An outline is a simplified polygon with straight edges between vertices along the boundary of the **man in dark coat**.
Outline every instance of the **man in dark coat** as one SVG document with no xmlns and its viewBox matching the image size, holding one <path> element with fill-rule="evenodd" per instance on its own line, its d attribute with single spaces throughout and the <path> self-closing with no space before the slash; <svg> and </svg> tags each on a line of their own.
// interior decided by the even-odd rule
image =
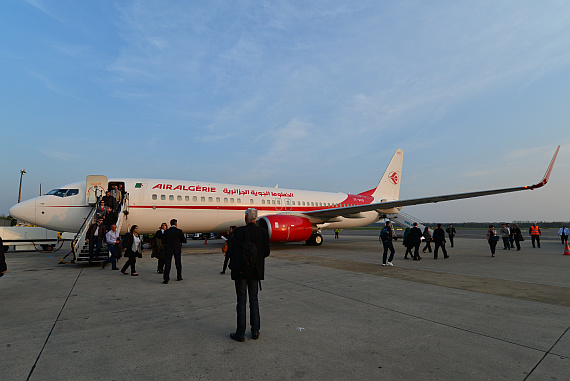
<svg viewBox="0 0 570 381">
<path fill-rule="evenodd" d="M 4 248 L 3 242 L 1 236 L 0 239 L 0 277 L 2 277 L 7 271 L 7 266 L 5 261 Z"/>
<path fill-rule="evenodd" d="M 97 222 L 93 223 L 89 228 L 86 234 L 86 241 L 89 245 L 89 264 L 95 259 L 99 260 L 99 255 L 102 245 L 102 243 L 105 238 L 106 232 L 107 232 L 105 227 L 103 224 L 103 217 L 98 217 Z"/>
<path fill-rule="evenodd" d="M 165 261 L 163 277 L 163 283 L 168 284 L 170 277 L 170 272 L 173 255 L 174 256 L 176 269 L 177 269 L 177 281 L 183 280 L 182 275 L 181 252 L 181 244 L 187 242 L 184 234 L 181 230 L 177 228 L 177 220 L 175 219 L 170 220 L 171 227 L 163 233 L 163 237 L 164 253 Z"/>
<path fill-rule="evenodd" d="M 421 242 L 422 232 L 420 228 L 418 228 L 418 224 L 414 221 L 413 227 L 410 231 L 408 238 L 412 247 L 414 247 L 414 253 L 413 260 L 420 260 L 421 258 L 419 255 L 419 249 Z"/>
<path fill-rule="evenodd" d="M 452 248 L 454 247 L 454 238 L 456 234 L 456 230 L 451 223 L 449 226 L 446 230 L 449 236 L 449 240 Z"/>
<path fill-rule="evenodd" d="M 234 281 L 237 298 L 237 325 L 236 332 L 229 335 L 234 340 L 243 342 L 246 328 L 246 308 L 247 298 L 249 294 L 250 316 L 252 339 L 259 339 L 260 329 L 260 320 L 258 298 L 258 288 L 260 281 L 264 279 L 264 265 L 265 259 L 270 253 L 269 239 L 268 232 L 255 224 L 257 217 L 257 210 L 253 208 L 248 208 L 245 213 L 245 219 L 246 225 L 238 228 L 234 232 L 227 255 L 230 255 L 230 261 L 231 277 Z M 240 243 L 244 242 L 249 240 L 256 247 L 257 257 L 257 261 L 253 275 L 246 276 L 240 272 L 239 265 L 240 260 L 239 256 Z"/>
<path fill-rule="evenodd" d="M 438 250 L 441 246 L 445 259 L 449 258 L 445 246 L 445 233 L 442 227 L 441 223 L 437 225 L 437 229 L 434 230 L 433 235 L 433 241 L 435 245 L 434 250 L 434 259 L 438 259 Z"/>
</svg>

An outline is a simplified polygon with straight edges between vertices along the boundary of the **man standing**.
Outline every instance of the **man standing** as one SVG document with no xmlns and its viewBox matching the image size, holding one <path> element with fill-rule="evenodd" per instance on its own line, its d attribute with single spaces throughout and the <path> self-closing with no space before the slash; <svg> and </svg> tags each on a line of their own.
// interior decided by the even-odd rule
<svg viewBox="0 0 570 381">
<path fill-rule="evenodd" d="M 504 247 L 503 250 L 510 250 L 510 244 L 509 239 L 510 233 L 510 229 L 503 224 L 502 223 L 500 231 Z"/>
<path fill-rule="evenodd" d="M 446 231 L 448 234 L 450 242 L 452 249 L 454 246 L 454 237 L 456 234 L 456 229 L 451 225 L 453 224 L 449 224 L 449 226 L 446 230 Z"/>
<path fill-rule="evenodd" d="M 393 232 L 390 221 L 386 221 L 385 225 L 382 229 L 380 233 L 380 239 L 383 245 L 383 253 L 382 266 L 393 266 L 392 262 L 395 252 L 392 241 L 393 237 Z M 390 249 L 390 256 L 387 262 L 387 253 Z"/>
<path fill-rule="evenodd" d="M 568 241 L 569 231 L 569 230 L 564 224 L 561 229 L 560 227 L 558 234 L 561 238 L 561 240 L 562 244 L 566 244 L 564 243 Z"/>
<path fill-rule="evenodd" d="M 177 281 L 183 280 L 182 276 L 181 253 L 181 244 L 187 242 L 184 234 L 181 230 L 177 228 L 177 220 L 175 219 L 170 220 L 171 227 L 163 233 L 163 238 L 165 264 L 163 276 L 163 283 L 168 284 L 170 277 L 169 277 L 172 262 L 172 258 L 174 255 L 176 270 L 177 268 Z"/>
<path fill-rule="evenodd" d="M 107 231 L 111 230 L 111 226 L 116 224 L 118 219 L 116 214 L 110 206 L 107 206 L 107 211 L 104 217 L 103 222 Z"/>
<path fill-rule="evenodd" d="M 105 238 L 106 232 L 105 226 L 103 224 L 103 217 L 98 217 L 97 222 L 92 224 L 89 228 L 86 234 L 86 241 L 89 245 L 89 263 L 92 263 L 93 259 L 99 259 L 99 253 L 101 249 L 103 239 Z M 95 248 L 95 253 L 93 252 Z"/>
<path fill-rule="evenodd" d="M 4 247 L 3 242 L 1 236 L 0 239 L 0 277 L 2 277 L 7 271 L 7 266 L 5 260 Z"/>
<path fill-rule="evenodd" d="M 113 185 L 112 188 L 111 195 L 114 197 L 115 201 L 115 206 L 116 204 L 117 208 L 114 208 L 118 210 L 121 204 L 122 200 L 122 194 L 118 189 L 117 185 Z"/>
<path fill-rule="evenodd" d="M 246 225 L 236 229 L 230 242 L 230 246 L 227 253 L 230 257 L 231 278 L 235 283 L 235 287 L 237 298 L 237 327 L 235 332 L 230 334 L 231 339 L 241 342 L 245 341 L 246 319 L 246 308 L 247 298 L 249 294 L 250 320 L 252 339 L 258 339 L 260 332 L 260 320 L 258 298 L 258 286 L 264 278 L 264 263 L 265 259 L 270 253 L 269 239 L 268 232 L 255 224 L 258 213 L 256 209 L 252 208 L 248 208 L 245 212 L 245 221 Z M 255 252 L 252 274 L 248 275 L 244 274 L 242 265 L 244 262 L 244 247 L 251 244 L 256 248 L 250 252 Z"/>
<path fill-rule="evenodd" d="M 540 247 L 540 239 L 541 231 L 537 224 L 533 223 L 529 229 L 529 233 L 531 236 L 532 243 L 532 247 L 535 248 L 535 242 L 537 245 L 539 249 Z"/>
<path fill-rule="evenodd" d="M 438 250 L 440 246 L 442 250 L 444 255 L 445 259 L 449 258 L 445 246 L 445 233 L 442 227 L 442 223 L 439 223 L 433 233 L 433 239 L 435 247 L 434 248 L 434 259 L 438 259 Z"/>
<path fill-rule="evenodd" d="M 420 228 L 418 228 L 418 224 L 414 221 L 413 227 L 410 231 L 408 238 L 412 247 L 414 247 L 414 253 L 413 260 L 420 260 L 421 258 L 419 255 L 419 249 L 421 242 L 422 232 Z"/>
</svg>

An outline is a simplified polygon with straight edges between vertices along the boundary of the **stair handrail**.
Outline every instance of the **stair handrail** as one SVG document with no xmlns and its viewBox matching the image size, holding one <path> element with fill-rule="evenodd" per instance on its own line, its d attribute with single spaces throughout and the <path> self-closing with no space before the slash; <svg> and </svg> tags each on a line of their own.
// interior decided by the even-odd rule
<svg viewBox="0 0 570 381">
<path fill-rule="evenodd" d="M 117 222 L 117 231 L 120 233 L 122 226 L 123 222 L 128 218 L 129 211 L 128 210 L 128 193 L 125 193 L 122 200 L 121 205 L 120 203 L 119 216 Z"/>
<path fill-rule="evenodd" d="M 93 218 L 96 214 L 97 209 L 100 204 L 100 198 L 98 200 L 89 213 L 82 224 L 74 238 L 71 245 L 76 260 L 77 256 L 78 248 L 83 246 L 85 242 L 85 236 L 87 231 L 93 220 Z"/>
</svg>

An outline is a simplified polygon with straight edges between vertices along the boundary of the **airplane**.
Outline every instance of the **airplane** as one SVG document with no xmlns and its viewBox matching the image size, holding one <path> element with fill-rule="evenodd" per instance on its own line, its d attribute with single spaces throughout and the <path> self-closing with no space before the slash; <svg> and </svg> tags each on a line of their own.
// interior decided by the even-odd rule
<svg viewBox="0 0 570 381">
<path fill-rule="evenodd" d="M 390 215 L 398 214 L 404 206 L 418 205 L 540 188 L 547 183 L 560 148 L 558 146 L 542 180 L 534 185 L 402 200 L 399 199 L 404 150 L 400 149 L 396 151 L 376 188 L 356 194 L 335 193 L 191 181 L 151 179 L 109 179 L 101 175 L 89 175 L 85 182 L 75 182 L 53 190 L 46 194 L 15 205 L 9 210 L 11 216 L 45 228 L 65 232 L 77 232 L 89 225 L 88 216 L 93 215 L 95 207 L 103 192 L 115 185 L 123 185 L 126 195 L 119 216 L 127 223 L 121 223 L 120 232 L 125 233 L 134 224 L 139 225 L 139 234 L 155 233 L 163 222 L 168 222 L 174 218 L 178 220 L 178 227 L 187 233 L 211 232 L 218 233 L 227 232 L 231 225 L 239 226 L 244 224 L 244 211 L 248 208 L 256 208 L 259 214 L 258 225 L 268 231 L 271 242 L 305 242 L 311 245 L 322 245 L 323 239 L 320 230 L 325 229 L 338 229 L 364 226 L 377 222 Z"/>
</svg>

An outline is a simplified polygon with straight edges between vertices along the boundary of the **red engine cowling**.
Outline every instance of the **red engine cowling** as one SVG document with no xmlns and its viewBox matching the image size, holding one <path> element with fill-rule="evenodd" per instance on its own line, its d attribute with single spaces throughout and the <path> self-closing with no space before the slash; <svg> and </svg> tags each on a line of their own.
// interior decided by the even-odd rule
<svg viewBox="0 0 570 381">
<path fill-rule="evenodd" d="M 259 218 L 258 222 L 259 226 L 268 230 L 270 242 L 288 242 L 305 241 L 309 239 L 313 233 L 313 226 L 307 218 L 290 215 L 270 215 Z"/>
</svg>

